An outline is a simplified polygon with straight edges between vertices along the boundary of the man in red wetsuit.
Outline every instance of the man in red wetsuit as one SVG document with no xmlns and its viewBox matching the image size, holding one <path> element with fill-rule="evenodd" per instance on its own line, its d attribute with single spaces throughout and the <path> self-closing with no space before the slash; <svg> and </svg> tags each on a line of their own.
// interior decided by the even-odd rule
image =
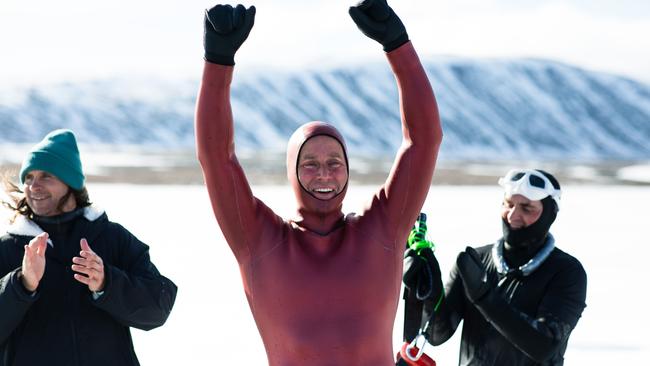
<svg viewBox="0 0 650 366">
<path fill-rule="evenodd" d="M 393 366 L 392 330 L 399 299 L 404 243 L 428 193 L 442 136 L 437 106 L 430 84 L 402 23 L 384 0 L 369 0 L 350 8 L 350 15 L 363 33 L 382 44 L 397 81 L 400 97 L 403 136 L 401 145 L 388 178 L 360 214 L 342 214 L 342 204 L 348 184 L 348 158 L 343 137 L 331 124 L 313 121 L 300 127 L 290 139 L 287 154 L 288 177 L 297 199 L 297 212 L 294 218 L 284 220 L 254 196 L 235 155 L 233 118 L 230 101 L 230 93 L 235 53 L 247 37 L 254 23 L 255 7 L 218 5 L 205 13 L 205 65 L 197 103 L 196 130 L 198 155 L 216 218 L 239 264 L 246 296 L 266 349 L 269 366 L 310 365 Z"/>
</svg>

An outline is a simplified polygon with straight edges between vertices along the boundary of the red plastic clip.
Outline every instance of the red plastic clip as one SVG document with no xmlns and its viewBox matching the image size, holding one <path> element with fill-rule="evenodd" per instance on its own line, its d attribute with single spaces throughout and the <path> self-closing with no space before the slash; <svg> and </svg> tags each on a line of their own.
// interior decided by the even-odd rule
<svg viewBox="0 0 650 366">
<path fill-rule="evenodd" d="M 423 353 L 421 353 L 417 346 L 411 346 L 411 343 L 405 342 L 401 348 L 400 352 L 396 355 L 399 361 L 400 359 L 410 366 L 436 366 L 436 362 L 427 355 Z"/>
</svg>

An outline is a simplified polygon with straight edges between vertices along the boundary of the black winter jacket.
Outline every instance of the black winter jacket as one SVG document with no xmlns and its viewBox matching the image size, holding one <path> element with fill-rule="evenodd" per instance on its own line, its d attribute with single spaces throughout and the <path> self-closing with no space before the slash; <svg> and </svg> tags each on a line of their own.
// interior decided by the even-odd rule
<svg viewBox="0 0 650 366">
<path fill-rule="evenodd" d="M 510 365 L 562 365 L 569 336 L 576 325 L 585 307 L 587 277 L 584 269 L 578 260 L 556 247 L 540 267 L 527 276 L 505 276 L 498 273 L 492 257 L 492 245 L 476 248 L 488 273 L 488 278 L 495 286 L 486 296 L 473 305 L 465 295 L 463 283 L 456 266 L 452 269 L 446 288 L 446 297 L 427 333 L 432 344 L 439 345 L 449 339 L 455 332 L 461 320 L 464 320 L 461 340 L 459 365 Z"/>
<path fill-rule="evenodd" d="M 160 274 L 149 258 L 148 247 L 120 225 L 109 221 L 106 214 L 91 207 L 83 208 L 83 214 L 55 227 L 48 226 L 51 242 L 46 251 L 46 265 L 44 275 L 34 295 L 27 293 L 17 275 L 24 255 L 24 245 L 43 231 L 35 222 L 20 216 L 6 235 L 0 238 L 0 366 L 29 366 L 52 365 L 62 366 L 139 365 L 133 346 L 129 327 L 147 330 L 160 326 L 166 321 L 174 304 L 177 288 L 171 281 Z M 79 255 L 81 238 L 86 238 L 92 250 L 103 259 L 105 270 L 104 294 L 94 300 L 87 286 L 75 280 L 71 269 L 72 257 Z"/>
</svg>

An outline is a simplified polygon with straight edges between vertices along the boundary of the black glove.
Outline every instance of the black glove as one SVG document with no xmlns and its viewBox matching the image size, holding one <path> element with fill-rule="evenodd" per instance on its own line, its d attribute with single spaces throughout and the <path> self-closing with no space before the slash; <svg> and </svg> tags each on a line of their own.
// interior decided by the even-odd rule
<svg viewBox="0 0 650 366">
<path fill-rule="evenodd" d="M 253 26 L 256 10 L 254 5 L 247 9 L 241 4 L 234 8 L 229 5 L 217 5 L 205 12 L 204 27 L 204 41 L 205 59 L 212 63 L 233 66 L 235 53 L 247 38 Z"/>
<path fill-rule="evenodd" d="M 487 273 L 479 256 L 475 249 L 471 247 L 467 247 L 465 251 L 460 253 L 457 258 L 457 267 L 465 288 L 465 292 L 471 302 L 475 303 L 483 298 L 489 291 L 492 287 L 492 285 L 488 278 Z"/>
<path fill-rule="evenodd" d="M 402 22 L 385 0 L 363 0 L 357 6 L 349 7 L 349 13 L 353 20 L 361 31 L 367 36 L 382 44 L 384 51 L 389 52 L 397 48 L 405 43 L 409 40 L 406 30 Z"/>
<path fill-rule="evenodd" d="M 419 255 L 415 250 L 409 249 L 406 250 L 403 264 L 403 282 L 408 289 L 415 292 L 417 299 L 422 300 L 430 299 L 436 302 L 439 300 L 439 296 L 443 294 L 443 287 L 440 268 L 438 262 L 430 248 L 426 248 L 421 250 Z"/>
</svg>

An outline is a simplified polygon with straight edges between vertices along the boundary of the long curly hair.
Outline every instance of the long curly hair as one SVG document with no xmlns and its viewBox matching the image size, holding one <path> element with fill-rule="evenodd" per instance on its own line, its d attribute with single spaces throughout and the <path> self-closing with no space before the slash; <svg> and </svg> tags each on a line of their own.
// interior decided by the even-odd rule
<svg viewBox="0 0 650 366">
<path fill-rule="evenodd" d="M 28 218 L 32 218 L 34 213 L 28 203 L 24 191 L 9 178 L 8 174 L 4 173 L 2 177 L 2 181 L 6 195 L 2 200 L 2 205 L 4 206 L 13 212 L 13 216 L 10 217 L 10 222 L 14 222 L 18 215 L 22 215 Z M 66 201 L 72 196 L 74 197 L 77 208 L 83 208 L 91 205 L 88 192 L 85 186 L 78 190 L 73 189 L 68 186 L 68 191 L 60 200 L 57 207 L 60 211 L 64 206 Z"/>
</svg>

